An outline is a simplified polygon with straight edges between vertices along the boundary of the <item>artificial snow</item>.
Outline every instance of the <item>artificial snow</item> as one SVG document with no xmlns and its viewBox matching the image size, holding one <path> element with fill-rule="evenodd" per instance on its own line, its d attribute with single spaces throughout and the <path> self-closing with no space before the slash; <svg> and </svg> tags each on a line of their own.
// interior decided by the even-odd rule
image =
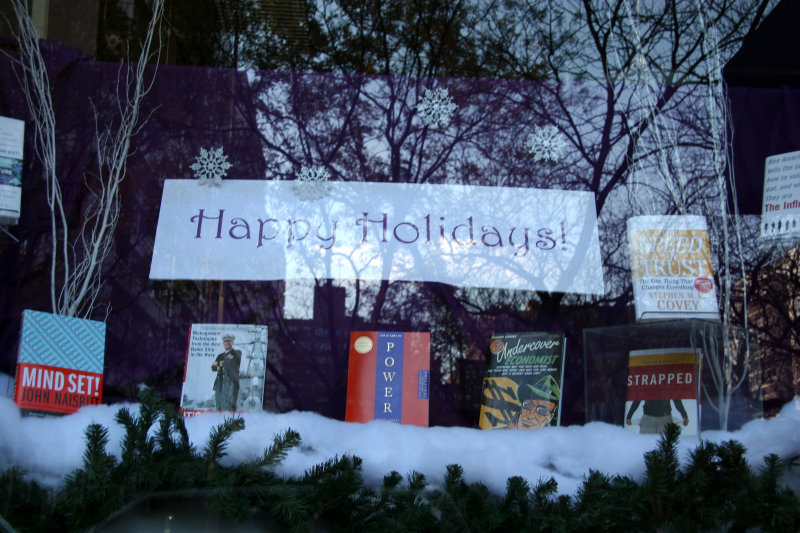
<svg viewBox="0 0 800 533">
<path fill-rule="evenodd" d="M 359 424 L 332 420 L 311 412 L 270 413 L 242 413 L 246 429 L 232 435 L 224 462 L 229 464 L 247 461 L 261 456 L 275 436 L 290 428 L 300 433 L 302 444 L 290 451 L 276 471 L 283 476 L 300 476 L 308 469 L 337 456 L 354 455 L 363 459 L 363 476 L 368 483 L 380 484 L 386 474 L 394 470 L 404 475 L 415 471 L 423 474 L 433 487 L 441 483 L 448 464 L 461 464 L 466 482 L 481 482 L 495 493 L 504 494 L 508 477 L 521 475 L 532 485 L 552 477 L 557 481 L 559 494 L 574 495 L 592 469 L 608 475 L 624 475 L 640 481 L 645 473 L 644 454 L 657 447 L 659 436 L 637 434 L 606 423 L 543 429 L 538 431 L 489 431 L 456 427 L 438 427 L 424 428 L 381 421 Z M 124 430 L 113 418 L 120 408 L 127 407 L 135 414 L 137 403 L 87 406 L 72 415 L 53 417 L 23 417 L 11 398 L 8 376 L 0 376 L 0 421 L 0 472 L 14 466 L 24 469 L 30 479 L 52 488 L 60 487 L 66 475 L 81 466 L 85 445 L 85 427 L 98 422 L 109 429 L 108 451 L 119 456 Z M 766 455 L 774 452 L 788 464 L 784 481 L 800 493 L 800 472 L 788 462 L 800 455 L 800 397 L 785 406 L 777 417 L 767 420 L 753 420 L 736 432 L 711 431 L 702 433 L 705 440 L 719 443 L 734 439 L 743 444 L 751 467 L 759 470 Z M 224 414 L 206 413 L 187 419 L 186 424 L 191 441 L 200 450 L 205 445 L 211 428 L 224 421 Z M 679 446 L 680 459 L 684 464 L 699 441 L 693 437 L 682 437 Z"/>
</svg>

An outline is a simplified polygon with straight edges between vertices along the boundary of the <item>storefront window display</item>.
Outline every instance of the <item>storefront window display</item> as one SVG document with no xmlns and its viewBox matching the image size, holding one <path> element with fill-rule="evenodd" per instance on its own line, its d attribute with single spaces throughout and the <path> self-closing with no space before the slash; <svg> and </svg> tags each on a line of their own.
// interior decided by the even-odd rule
<svg viewBox="0 0 800 533">
<path fill-rule="evenodd" d="M 534 7 L 523 1 L 403 4 L 320 2 L 288 2 L 284 10 L 263 2 L 241 3 L 251 16 L 239 19 L 232 2 L 167 3 L 159 55 L 144 72 L 147 87 L 120 184 L 118 219 L 108 226 L 108 254 L 98 265 L 95 296 L 80 317 L 105 322 L 103 402 L 134 401 L 142 385 L 153 387 L 162 398 L 180 405 L 191 324 L 267 326 L 262 408 L 268 412 L 310 411 L 334 420 L 345 420 L 352 332 L 429 332 L 430 368 L 425 377 L 430 426 L 478 427 L 492 335 L 547 331 L 565 339 L 556 397 L 546 397 L 558 410 L 558 425 L 569 426 L 599 420 L 623 424 L 623 412 L 600 416 L 597 393 L 624 398 L 594 374 L 599 347 L 624 328 L 647 322 L 636 312 L 627 228 L 632 217 L 691 216 L 702 220 L 709 248 L 700 288 L 717 299 L 705 316 L 725 331 L 753 330 L 759 364 L 748 416 L 771 416 L 798 392 L 797 240 L 794 190 L 800 182 L 790 155 L 798 151 L 796 121 L 786 119 L 800 95 L 793 87 L 759 89 L 724 86 L 722 68 L 776 5 L 670 2 L 658 7 L 622 1 L 612 10 L 570 1 Z M 137 30 L 147 18 L 139 5 L 107 1 L 94 48 L 88 54 L 52 39 L 41 41 L 55 120 L 56 168 L 63 201 L 66 254 L 84 253 L 78 233 L 97 197 L 91 181 L 105 172 L 96 133 L 113 129 L 126 97 L 117 60 L 137 51 Z M 0 115 L 26 121 L 20 218 L 2 234 L 1 372 L 14 376 L 22 315 L 26 309 L 50 312 L 65 266 L 50 268 L 53 228 L 34 120 L 19 51 L 8 37 L 0 61 Z M 779 230 L 764 231 L 760 210 L 736 183 L 763 183 L 767 173 L 769 187 L 786 187 L 783 197 L 771 189 L 765 201 Z M 767 157 L 781 155 L 774 163 L 792 169 L 767 169 Z M 667 310 L 682 321 L 681 307 Z"/>
<path fill-rule="evenodd" d="M 589 19 L 593 27 L 609 32 L 609 43 L 585 45 L 607 61 L 582 55 L 575 42 L 562 42 L 559 64 L 519 55 L 538 68 L 537 81 L 523 81 L 501 57 L 481 68 L 443 64 L 436 70 L 404 70 L 402 56 L 438 65 L 411 41 L 387 55 L 384 75 L 336 73 L 330 47 L 315 60 L 327 73 L 258 70 L 257 39 L 241 44 L 235 60 L 248 69 L 164 66 L 149 71 L 153 81 L 120 194 L 120 218 L 112 237 L 114 251 L 98 279 L 104 288 L 95 308 L 109 309 L 105 386 L 107 398 L 131 398 L 138 383 L 150 383 L 169 397 L 177 397 L 189 323 L 266 323 L 282 356 L 272 355 L 264 408 L 316 410 L 341 419 L 349 332 L 362 328 L 431 331 L 436 382 L 443 388 L 432 401 L 436 423 L 473 426 L 480 383 L 470 377 L 485 361 L 487 339 L 494 331 L 562 330 L 570 337 L 564 421 L 584 421 L 581 331 L 586 327 L 632 323 L 630 273 L 623 229 L 632 215 L 693 214 L 708 220 L 723 319 L 736 324 L 744 319 L 742 274 L 782 256 L 759 245 L 757 217 L 736 217 L 726 200 L 732 191 L 719 161 L 726 132 L 717 95 L 712 61 L 721 61 L 737 48 L 721 44 L 704 54 L 688 50 L 663 73 L 669 29 L 637 12 L 609 19 L 597 11 Z M 98 62 L 51 42 L 43 53 L 52 76 L 62 80 L 53 90 L 59 135 L 59 173 L 70 224 L 77 225 L 90 200 L 82 181 L 92 165 L 93 112 L 112 121 L 117 64 Z M 36 276 L 48 253 L 42 248 L 9 241 L 8 283 L 5 372 L 14 374 L 14 338 L 23 308 L 47 308 L 48 285 Z M 27 179 L 24 212 L 14 237 L 32 243 L 48 238 L 47 208 L 37 179 Z M 30 115 L 10 62 L 3 78 L 9 96 L 3 114 L 25 119 Z M 656 31 L 651 42 L 628 42 L 619 31 L 629 21 Z M 24 170 L 33 177 L 41 169 L 29 127 Z M 313 15 L 344 25 L 352 13 L 321 10 Z M 479 53 L 481 45 L 470 34 L 456 57 Z M 297 394 L 307 388 L 326 390 L 325 407 L 307 403 L 319 394 Z M 735 154 L 750 166 L 772 153 Z M 533 30 L 544 15 L 526 12 L 522 20 Z M 324 371 L 304 375 L 310 353 Z M 454 10 L 462 25 L 478 13 Z M 711 35 L 686 28 L 687 36 L 700 40 Z M 701 14 L 680 11 L 693 22 Z M 739 31 L 719 24 L 717 32 Z M 621 49 L 637 61 L 625 62 Z M 288 51 L 272 60 L 288 61 Z"/>
</svg>

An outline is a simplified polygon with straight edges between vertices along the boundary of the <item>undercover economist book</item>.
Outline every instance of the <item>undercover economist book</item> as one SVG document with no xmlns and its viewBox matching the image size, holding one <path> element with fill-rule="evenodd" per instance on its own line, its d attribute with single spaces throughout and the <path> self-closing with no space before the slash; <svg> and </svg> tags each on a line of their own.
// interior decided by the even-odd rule
<svg viewBox="0 0 800 533">
<path fill-rule="evenodd" d="M 560 421 L 565 345 L 565 335 L 560 332 L 519 332 L 493 335 L 489 340 L 488 367 L 483 385 L 479 424 L 480 429 L 515 429 L 534 430 L 559 425 Z"/>
</svg>

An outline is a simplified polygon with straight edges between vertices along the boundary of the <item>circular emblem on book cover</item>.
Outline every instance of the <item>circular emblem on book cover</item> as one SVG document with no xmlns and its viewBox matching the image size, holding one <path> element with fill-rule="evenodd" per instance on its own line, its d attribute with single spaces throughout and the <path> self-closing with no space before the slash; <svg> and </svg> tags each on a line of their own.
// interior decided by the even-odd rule
<svg viewBox="0 0 800 533">
<path fill-rule="evenodd" d="M 491 341 L 489 348 L 491 353 L 496 355 L 497 354 L 502 352 L 504 347 L 504 343 L 503 340 L 499 339 L 495 339 Z"/>
<path fill-rule="evenodd" d="M 373 342 L 371 338 L 366 336 L 361 336 L 354 341 L 353 347 L 358 353 L 365 354 L 372 350 L 373 346 Z"/>
<path fill-rule="evenodd" d="M 714 287 L 713 280 L 705 277 L 700 277 L 695 280 L 694 285 L 696 289 L 701 293 L 706 293 L 711 291 Z"/>
</svg>

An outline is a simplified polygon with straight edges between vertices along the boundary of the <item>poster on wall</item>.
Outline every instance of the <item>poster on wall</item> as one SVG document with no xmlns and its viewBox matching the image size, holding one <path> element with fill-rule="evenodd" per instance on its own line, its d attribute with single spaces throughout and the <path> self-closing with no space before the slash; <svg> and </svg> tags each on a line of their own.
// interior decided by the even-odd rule
<svg viewBox="0 0 800 533">
<path fill-rule="evenodd" d="M 550 426 L 558 426 L 560 422 L 565 347 L 566 343 L 564 334 L 560 332 L 526 332 L 493 335 L 489 341 L 488 369 L 483 384 L 479 422 L 480 429 L 512 429 L 535 430 Z"/>
<path fill-rule="evenodd" d="M 770 239 L 779 238 L 800 239 L 800 150 L 767 157 L 765 161 L 765 174 L 762 206 L 761 237 Z"/>
<path fill-rule="evenodd" d="M 427 427 L 429 422 L 430 356 L 430 333 L 423 332 L 351 331 L 350 340 L 346 408 L 345 421 L 350 422 L 367 422 L 373 420 L 384 420 L 405 424 Z"/>
<path fill-rule="evenodd" d="M 691 436 L 698 436 L 698 377 L 700 365 L 700 358 L 692 348 L 670 348 L 631 351 L 629 355 L 625 410 L 625 428 L 643 434 L 660 434 L 668 423 L 674 423 L 680 426 L 682 435 Z"/>
<path fill-rule="evenodd" d="M 713 274 L 710 245 L 706 220 L 701 216 L 686 215 L 682 216 L 639 216 L 628 219 L 627 227 L 631 262 L 633 289 L 637 321 L 668 319 L 698 318 L 719 320 L 719 314 L 716 289 Z"/>
<path fill-rule="evenodd" d="M 15 403 L 24 411 L 65 414 L 73 413 L 85 405 L 96 405 L 102 403 L 104 353 L 106 325 L 102 322 L 24 309 L 15 383 Z"/>
<path fill-rule="evenodd" d="M 24 121 L 0 116 L 0 223 L 13 225 L 17 223 L 20 216 L 24 134 Z"/>
<path fill-rule="evenodd" d="M 594 294 L 603 294 L 604 288 L 594 196 L 589 192 L 458 185 L 343 181 L 330 182 L 326 196 L 311 201 L 297 195 L 293 181 L 227 180 L 218 187 L 200 187 L 195 180 L 165 180 L 150 272 L 151 279 L 275 280 L 302 279 L 344 279 L 441 282 L 453 285 Z"/>
<path fill-rule="evenodd" d="M 180 406 L 181 413 L 187 417 L 206 412 L 256 412 L 262 410 L 267 356 L 268 333 L 266 325 L 234 324 L 192 324 L 190 329 Z"/>
</svg>

